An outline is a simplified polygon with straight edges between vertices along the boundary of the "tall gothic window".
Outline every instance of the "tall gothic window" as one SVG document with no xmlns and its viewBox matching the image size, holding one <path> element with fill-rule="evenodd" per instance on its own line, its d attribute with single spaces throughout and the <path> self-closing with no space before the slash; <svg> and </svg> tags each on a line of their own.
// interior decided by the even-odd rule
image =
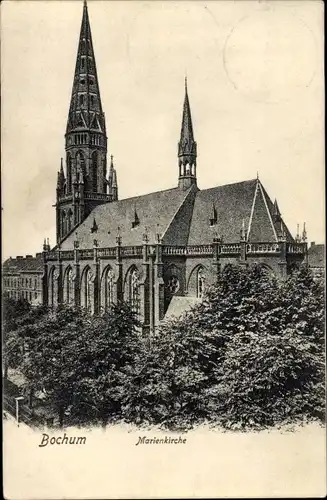
<svg viewBox="0 0 327 500">
<path fill-rule="evenodd" d="M 71 208 L 70 208 L 67 213 L 68 232 L 70 232 L 72 228 L 72 220 L 73 212 Z"/>
<path fill-rule="evenodd" d="M 63 236 L 65 235 L 67 231 L 66 224 L 66 212 L 63 210 L 61 213 L 61 235 Z"/>
<path fill-rule="evenodd" d="M 84 272 L 82 277 L 81 296 L 81 304 L 86 310 L 90 311 L 92 306 L 91 297 L 91 272 L 89 268 L 87 268 Z"/>
<path fill-rule="evenodd" d="M 79 173 L 82 172 L 84 176 L 85 172 L 85 159 L 83 154 L 79 151 L 76 156 L 76 163 L 77 177 L 77 181 L 78 179 Z"/>
<path fill-rule="evenodd" d="M 71 268 L 70 267 L 65 271 L 64 286 L 63 294 L 64 296 L 64 303 L 68 305 L 74 303 L 74 290 L 73 273 Z"/>
<path fill-rule="evenodd" d="M 104 311 L 108 311 L 111 305 L 113 304 L 114 300 L 114 273 L 111 267 L 108 267 L 107 271 L 104 274 L 102 280 L 102 306 L 104 310 Z"/>
<path fill-rule="evenodd" d="M 197 273 L 197 296 L 198 298 L 202 298 L 204 294 L 205 284 L 205 278 L 204 269 L 201 267 L 200 267 Z"/>
<path fill-rule="evenodd" d="M 93 192 L 97 192 L 97 173 L 98 159 L 98 155 L 96 151 L 92 153 L 92 190 Z"/>
<path fill-rule="evenodd" d="M 139 276 L 138 272 L 136 268 L 132 268 L 129 273 L 127 279 L 127 298 L 131 308 L 134 313 L 139 314 L 140 312 L 140 303 L 139 280 Z"/>
<path fill-rule="evenodd" d="M 48 303 L 49 307 L 53 307 L 55 303 L 55 295 L 54 276 L 54 269 L 53 267 L 50 271 L 49 275 L 48 288 Z"/>
</svg>

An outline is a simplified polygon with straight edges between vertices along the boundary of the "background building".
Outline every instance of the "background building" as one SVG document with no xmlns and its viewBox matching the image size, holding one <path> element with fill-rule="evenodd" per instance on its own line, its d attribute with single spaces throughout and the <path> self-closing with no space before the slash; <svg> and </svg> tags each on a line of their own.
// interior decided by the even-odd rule
<svg viewBox="0 0 327 500">
<path fill-rule="evenodd" d="M 16 300 L 23 298 L 28 301 L 33 305 L 42 304 L 43 302 L 43 277 L 44 267 L 42 253 L 38 253 L 34 258 L 32 255 L 18 256 L 14 258 L 10 258 L 5 261 L 2 267 L 2 277 L 3 293 L 8 296 Z"/>
</svg>

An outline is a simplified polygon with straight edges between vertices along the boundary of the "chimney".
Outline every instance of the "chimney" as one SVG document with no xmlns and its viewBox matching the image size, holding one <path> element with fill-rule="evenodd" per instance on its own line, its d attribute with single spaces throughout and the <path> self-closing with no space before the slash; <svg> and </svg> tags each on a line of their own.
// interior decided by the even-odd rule
<svg viewBox="0 0 327 500">
<path fill-rule="evenodd" d="M 311 241 L 310 247 L 314 247 L 315 245 L 315 241 L 313 241 L 312 243 Z"/>
<path fill-rule="evenodd" d="M 26 259 L 30 259 L 34 257 L 33 256 L 29 254 L 27 256 L 26 254 Z"/>
<path fill-rule="evenodd" d="M 19 260 L 23 259 L 25 257 L 21 256 L 17 256 L 16 259 Z"/>
</svg>

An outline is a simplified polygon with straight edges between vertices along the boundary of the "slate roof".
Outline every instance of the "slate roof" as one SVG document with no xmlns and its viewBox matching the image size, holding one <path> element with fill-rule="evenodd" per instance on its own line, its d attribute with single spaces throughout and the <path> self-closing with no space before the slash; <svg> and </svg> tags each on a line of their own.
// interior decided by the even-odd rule
<svg viewBox="0 0 327 500">
<path fill-rule="evenodd" d="M 179 317 L 185 312 L 189 310 L 197 304 L 201 302 L 201 298 L 192 297 L 174 296 L 171 301 L 164 317 L 164 320 L 174 317 Z"/>
<path fill-rule="evenodd" d="M 96 238 L 100 247 L 112 247 L 116 245 L 116 237 L 119 229 L 123 246 L 132 246 L 142 245 L 143 234 L 147 231 L 150 242 L 154 242 L 157 232 L 161 234 L 165 244 L 165 234 L 176 214 L 182 206 L 186 198 L 193 195 L 194 187 L 192 187 L 187 190 L 183 190 L 179 188 L 175 188 L 121 200 L 100 205 L 94 208 L 88 217 L 81 223 L 79 227 L 62 242 L 61 247 L 63 250 L 73 248 L 73 243 L 76 232 L 80 249 L 91 248 Z M 91 232 L 91 229 L 96 221 L 97 231 Z M 132 222 L 139 222 L 133 229 Z"/>
<path fill-rule="evenodd" d="M 280 226 L 274 205 L 258 179 L 255 179 L 202 190 L 194 186 L 186 190 L 175 188 L 104 204 L 96 207 L 80 226 L 61 243 L 62 250 L 72 249 L 76 234 L 81 249 L 91 248 L 96 238 L 100 247 L 115 247 L 118 228 L 122 239 L 122 246 L 142 245 L 143 234 L 147 232 L 150 242 L 154 242 L 157 232 L 161 234 L 163 243 L 170 245 L 192 245 L 211 244 L 217 232 L 225 242 L 235 243 L 240 241 L 240 233 L 243 221 L 246 232 L 251 242 L 276 242 L 280 231 Z M 288 241 L 293 241 L 292 236 L 279 215 Z M 210 218 L 216 218 L 214 225 L 210 226 Z"/>
<path fill-rule="evenodd" d="M 239 242 L 240 238 L 240 233 L 243 217 L 245 220 L 245 227 L 247 227 L 250 219 L 252 203 L 254 198 L 256 184 L 256 180 L 242 182 L 221 186 L 199 191 L 196 196 L 188 241 L 188 245 L 201 244 L 211 244 L 216 232 L 228 242 Z M 213 212 L 213 207 L 217 216 L 217 224 L 210 226 L 209 218 Z"/>
<path fill-rule="evenodd" d="M 43 264 L 43 259 L 42 254 L 37 254 L 36 257 L 30 256 L 26 257 L 22 257 L 10 258 L 5 261 L 2 266 L 3 272 L 10 273 L 33 272 L 43 272 L 44 269 Z"/>
<path fill-rule="evenodd" d="M 308 264 L 312 267 L 321 267 L 321 268 L 325 267 L 325 245 L 323 244 L 315 244 L 310 246 L 308 250 Z"/>
</svg>

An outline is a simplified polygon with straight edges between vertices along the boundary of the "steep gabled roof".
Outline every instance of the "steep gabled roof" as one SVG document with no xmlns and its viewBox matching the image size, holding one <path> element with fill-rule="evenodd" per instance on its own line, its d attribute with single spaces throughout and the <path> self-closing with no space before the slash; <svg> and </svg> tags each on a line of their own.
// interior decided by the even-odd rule
<svg viewBox="0 0 327 500">
<path fill-rule="evenodd" d="M 210 244 L 215 236 L 219 235 L 227 242 L 238 242 L 240 238 L 240 231 L 244 224 L 249 241 L 256 242 L 272 242 L 276 241 L 280 232 L 280 226 L 283 226 L 287 241 L 294 241 L 282 218 L 279 223 L 274 213 L 274 206 L 259 180 L 254 179 L 248 181 L 240 182 L 199 191 L 196 196 L 190 230 L 188 244 Z"/>
<path fill-rule="evenodd" d="M 256 180 L 251 180 L 212 188 L 197 192 L 195 201 L 188 242 L 189 245 L 198 244 L 210 244 L 217 233 L 227 242 L 238 242 L 240 239 L 240 232 L 242 225 L 242 220 L 245 219 L 245 227 L 247 227 L 250 219 L 252 204 L 255 192 Z M 214 205 L 217 223 L 210 226 L 210 217 L 211 219 Z"/>
<path fill-rule="evenodd" d="M 128 246 L 141 245 L 144 233 L 148 234 L 149 241 L 154 243 L 157 233 L 161 234 L 164 243 L 187 245 L 188 227 L 183 231 L 178 229 L 172 233 L 169 229 L 184 202 L 186 202 L 196 188 L 192 187 L 186 191 L 176 188 L 112 202 L 97 206 L 79 227 L 62 242 L 61 246 L 63 250 L 73 248 L 73 242 L 77 234 L 80 248 L 91 248 L 95 238 L 101 247 L 112 247 L 116 245 L 116 237 L 119 230 L 122 240 L 122 246 Z M 137 212 L 138 223 L 133 229 L 133 223 Z M 97 231 L 90 232 L 96 221 Z"/>
</svg>

